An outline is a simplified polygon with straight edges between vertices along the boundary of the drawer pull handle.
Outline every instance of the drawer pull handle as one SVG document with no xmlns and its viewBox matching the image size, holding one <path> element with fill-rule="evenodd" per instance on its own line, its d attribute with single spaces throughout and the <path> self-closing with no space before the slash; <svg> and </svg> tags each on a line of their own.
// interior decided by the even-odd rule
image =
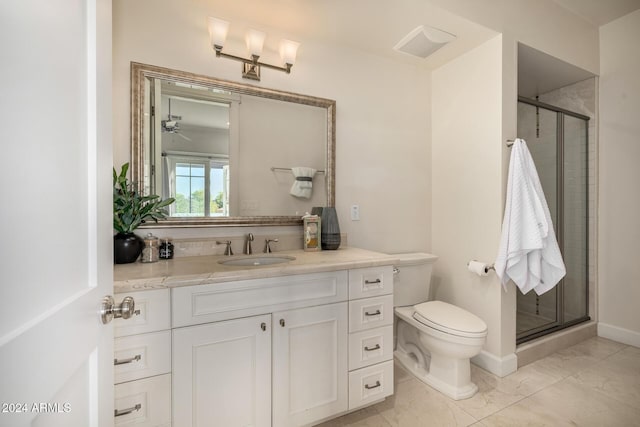
<svg viewBox="0 0 640 427">
<path fill-rule="evenodd" d="M 382 282 L 379 278 L 375 280 L 366 280 L 365 278 L 365 284 L 378 284 Z"/>
<path fill-rule="evenodd" d="M 380 349 L 380 344 L 376 344 L 375 346 L 370 348 L 370 347 L 365 346 L 364 349 L 366 351 L 374 351 Z"/>
<path fill-rule="evenodd" d="M 141 409 L 142 405 L 141 404 L 137 404 L 133 407 L 122 410 L 115 409 L 114 412 L 114 417 L 117 417 L 129 414 L 133 412 L 138 411 Z"/>
<path fill-rule="evenodd" d="M 368 312 L 364 312 L 365 316 L 376 316 L 381 314 L 381 311 L 380 310 L 376 310 L 376 311 L 372 313 Z"/>
<path fill-rule="evenodd" d="M 366 383 L 364 387 L 369 390 L 372 389 L 376 388 L 381 386 L 381 385 L 380 381 L 376 381 L 375 385 L 371 386 L 367 384 Z"/>
<path fill-rule="evenodd" d="M 132 357 L 125 359 L 120 360 L 118 359 L 114 359 L 114 365 L 119 365 L 126 364 L 139 361 L 141 360 L 141 355 L 139 354 Z"/>
<path fill-rule="evenodd" d="M 262 331 L 266 331 L 266 323 L 262 322 L 261 325 L 261 327 Z"/>
</svg>

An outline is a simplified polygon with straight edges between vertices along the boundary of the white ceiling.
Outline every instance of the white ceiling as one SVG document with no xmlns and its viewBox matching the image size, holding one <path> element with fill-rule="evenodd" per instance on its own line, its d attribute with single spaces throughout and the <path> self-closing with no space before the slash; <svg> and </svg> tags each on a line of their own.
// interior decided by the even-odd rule
<svg viewBox="0 0 640 427">
<path fill-rule="evenodd" d="M 365 52 L 403 62 L 435 68 L 490 39 L 497 33 L 436 6 L 424 0 L 306 0 L 244 0 L 240 1 L 216 1 L 211 15 L 231 22 L 228 40 L 244 40 L 244 34 L 250 25 L 267 33 L 265 51 L 277 52 L 279 39 L 290 38 L 302 43 L 300 50 L 301 55 L 307 43 L 322 43 Z M 426 25 L 456 35 L 456 40 L 442 48 L 426 59 L 416 58 L 394 51 L 393 47 L 410 32 L 420 25 Z"/>
<path fill-rule="evenodd" d="M 589 72 L 545 53 L 522 44 L 518 44 L 518 93 L 519 95 L 531 98 L 580 81 L 585 80 L 594 76 L 593 74 Z"/>
<path fill-rule="evenodd" d="M 244 40 L 245 31 L 251 27 L 267 32 L 265 51 L 277 52 L 280 38 L 289 38 L 302 42 L 301 52 L 307 43 L 319 42 L 367 52 L 375 55 L 434 69 L 491 38 L 498 33 L 449 11 L 447 1 L 407 0 L 284 0 L 236 0 L 232 1 L 200 0 L 211 5 L 211 15 L 231 22 L 229 40 Z M 579 16 L 597 27 L 640 8 L 640 0 L 553 0 L 562 7 Z M 426 59 L 414 58 L 394 51 L 393 46 L 411 31 L 422 24 L 456 35 L 456 39 Z M 496 8 L 500 7 L 500 1 L 496 1 Z"/>
<path fill-rule="evenodd" d="M 575 14 L 583 18 L 592 24 L 599 27 L 608 23 L 640 8 L 640 0 L 554 0 L 556 3 Z"/>
</svg>

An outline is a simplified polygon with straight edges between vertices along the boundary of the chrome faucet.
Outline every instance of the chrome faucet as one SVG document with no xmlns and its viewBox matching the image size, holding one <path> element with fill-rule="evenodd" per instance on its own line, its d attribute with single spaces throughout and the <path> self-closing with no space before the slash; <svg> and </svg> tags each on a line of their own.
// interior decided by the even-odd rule
<svg viewBox="0 0 640 427">
<path fill-rule="evenodd" d="M 226 246 L 225 250 L 224 255 L 229 256 L 233 255 L 233 252 L 231 246 L 231 241 L 229 240 L 225 241 L 216 241 L 217 244 L 225 244 Z"/>
<path fill-rule="evenodd" d="M 254 239 L 254 237 L 252 233 L 248 233 L 246 237 L 244 249 L 244 254 L 250 255 L 253 253 L 252 248 L 252 242 Z"/>
<path fill-rule="evenodd" d="M 265 247 L 263 252 L 266 253 L 271 253 L 272 251 L 270 244 L 272 242 L 278 242 L 278 241 L 277 237 L 276 239 L 265 239 Z"/>
</svg>

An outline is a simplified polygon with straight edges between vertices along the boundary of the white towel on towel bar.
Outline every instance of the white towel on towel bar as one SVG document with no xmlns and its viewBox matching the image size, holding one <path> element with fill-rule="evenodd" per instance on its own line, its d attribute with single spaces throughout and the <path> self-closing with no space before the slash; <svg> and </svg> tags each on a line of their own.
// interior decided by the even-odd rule
<svg viewBox="0 0 640 427">
<path fill-rule="evenodd" d="M 290 194 L 296 197 L 301 198 L 310 199 L 312 194 L 313 178 L 317 170 L 309 167 L 292 167 L 291 169 L 295 179 L 290 191 Z"/>
<path fill-rule="evenodd" d="M 524 140 L 516 139 L 512 147 L 509 169 L 506 203 L 502 229 L 502 234 L 498 256 L 495 262 L 495 269 L 505 289 L 508 281 L 512 279 L 522 292 L 526 293 L 533 289 L 539 296 L 553 288 L 567 273 L 555 235 L 548 207 L 533 160 Z"/>
</svg>

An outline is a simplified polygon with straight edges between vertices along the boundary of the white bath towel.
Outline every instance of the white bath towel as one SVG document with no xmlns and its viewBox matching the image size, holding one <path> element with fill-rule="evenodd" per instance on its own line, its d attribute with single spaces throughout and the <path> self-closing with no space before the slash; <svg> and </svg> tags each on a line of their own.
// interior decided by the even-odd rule
<svg viewBox="0 0 640 427">
<path fill-rule="evenodd" d="M 295 180 L 291 188 L 290 193 L 292 195 L 299 198 L 303 198 L 307 199 L 311 198 L 312 192 L 313 178 L 317 170 L 309 167 L 293 167 L 292 170 Z"/>
<path fill-rule="evenodd" d="M 516 139 L 512 147 L 509 170 L 506 204 L 502 227 L 502 235 L 498 256 L 495 262 L 495 269 L 505 289 L 509 279 L 513 281 L 524 294 L 533 289 L 539 296 L 552 288 L 566 275 L 566 270 L 555 235 L 548 207 L 533 160 L 524 140 Z"/>
</svg>

